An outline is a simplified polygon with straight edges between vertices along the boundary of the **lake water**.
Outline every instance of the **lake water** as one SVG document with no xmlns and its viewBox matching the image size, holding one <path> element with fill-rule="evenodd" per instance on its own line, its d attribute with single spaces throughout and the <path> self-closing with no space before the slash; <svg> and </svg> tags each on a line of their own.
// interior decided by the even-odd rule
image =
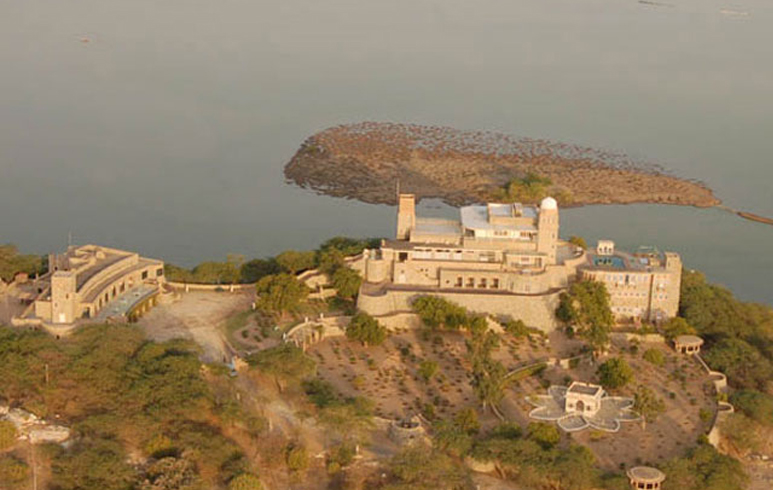
<svg viewBox="0 0 773 490">
<path fill-rule="evenodd" d="M 65 247 L 69 231 L 75 242 L 114 245 L 185 265 L 234 253 L 263 257 L 288 248 L 308 248 L 333 235 L 385 236 L 393 232 L 394 208 L 319 196 L 284 183 L 282 168 L 306 136 L 331 125 L 366 120 L 410 122 L 492 130 L 616 150 L 666 166 L 677 174 L 704 180 L 727 205 L 773 217 L 771 140 L 773 128 L 773 5 L 767 0 L 664 0 L 660 7 L 629 0 L 324 0 L 119 0 L 0 0 L 0 242 L 13 241 L 25 250 L 43 253 Z M 688 267 L 699 268 L 746 299 L 773 303 L 773 228 L 745 221 L 720 211 L 644 205 L 596 207 L 568 210 L 562 214 L 562 234 L 612 238 L 625 248 L 644 243 L 681 252 Z"/>
</svg>

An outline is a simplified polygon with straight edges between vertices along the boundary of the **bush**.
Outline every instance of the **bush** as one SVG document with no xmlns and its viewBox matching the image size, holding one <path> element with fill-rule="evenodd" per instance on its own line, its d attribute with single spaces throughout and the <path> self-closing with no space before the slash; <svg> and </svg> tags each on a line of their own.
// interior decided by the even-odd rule
<svg viewBox="0 0 773 490">
<path fill-rule="evenodd" d="M 309 457 L 306 448 L 300 444 L 293 443 L 288 446 L 285 453 L 285 459 L 288 469 L 292 472 L 300 472 L 305 470 L 309 464 Z"/>
<path fill-rule="evenodd" d="M 263 486 L 258 476 L 251 473 L 241 473 L 229 481 L 228 490 L 263 490 Z"/>
<path fill-rule="evenodd" d="M 735 408 L 757 422 L 769 426 L 773 426 L 773 396 L 763 393 L 751 390 L 743 390 L 733 393 L 730 398 L 730 401 Z"/>
<path fill-rule="evenodd" d="M 346 329 L 346 335 L 348 339 L 359 341 L 365 346 L 372 345 L 379 345 L 383 343 L 388 334 L 387 329 L 380 324 L 375 318 L 361 311 L 355 315 Z"/>
<path fill-rule="evenodd" d="M 665 363 L 665 357 L 662 351 L 658 349 L 654 348 L 650 348 L 645 351 L 643 355 L 644 360 L 654 365 L 659 366 L 663 366 Z"/>
<path fill-rule="evenodd" d="M 436 374 L 439 368 L 438 363 L 432 360 L 425 360 L 420 363 L 418 371 L 420 376 L 427 382 Z"/>
<path fill-rule="evenodd" d="M 362 278 L 358 272 L 347 267 L 339 267 L 333 274 L 331 278 L 331 284 L 336 290 L 339 297 L 346 299 L 351 299 L 357 296 L 362 282 Z"/>
<path fill-rule="evenodd" d="M 519 320 L 508 320 L 503 324 L 503 328 L 505 332 L 517 338 L 525 337 L 529 334 L 530 330 L 522 320 L 518 319 Z"/>
<path fill-rule="evenodd" d="M 0 420 L 0 451 L 7 449 L 15 445 L 17 441 L 17 433 L 15 425 L 12 422 L 4 420 Z"/>
<path fill-rule="evenodd" d="M 615 357 L 608 360 L 599 366 L 597 374 L 599 375 L 600 383 L 606 388 L 614 389 L 627 385 L 633 378 L 633 371 L 627 362 L 619 357 Z"/>
<path fill-rule="evenodd" d="M 561 435 L 558 429 L 555 425 L 541 422 L 530 423 L 528 427 L 528 438 L 539 444 L 544 449 L 549 449 L 555 446 L 561 440 Z"/>
<path fill-rule="evenodd" d="M 28 479 L 30 471 L 29 466 L 23 461 L 8 455 L 0 455 L 0 483 L 7 486 L 10 489 L 23 488 Z M 4 485 L 0 488 L 6 488 Z"/>
</svg>

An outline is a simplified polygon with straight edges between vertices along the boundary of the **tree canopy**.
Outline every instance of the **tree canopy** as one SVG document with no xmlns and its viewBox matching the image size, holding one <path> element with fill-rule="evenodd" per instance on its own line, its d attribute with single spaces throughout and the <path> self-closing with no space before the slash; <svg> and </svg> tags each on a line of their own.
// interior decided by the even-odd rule
<svg viewBox="0 0 773 490">
<path fill-rule="evenodd" d="M 10 282 L 18 272 L 25 272 L 31 275 L 44 273 L 48 267 L 44 257 L 36 255 L 28 255 L 20 254 L 15 246 L 10 244 L 0 245 L 0 278 L 6 282 Z"/>
<path fill-rule="evenodd" d="M 598 369 L 598 373 L 602 386 L 613 389 L 622 387 L 629 383 L 633 378 L 634 374 L 632 369 L 626 361 L 619 357 L 613 357 L 601 364 Z"/>
<path fill-rule="evenodd" d="M 573 283 L 567 292 L 561 292 L 559 304 L 556 311 L 556 315 L 558 319 L 574 329 L 577 333 L 587 341 L 596 352 L 605 348 L 609 341 L 609 333 L 614 323 L 614 318 L 610 308 L 609 295 L 603 282 L 595 281 L 581 281 Z"/>
<path fill-rule="evenodd" d="M 293 276 L 285 273 L 267 276 L 258 281 L 256 286 L 258 297 L 257 303 L 259 308 L 269 312 L 280 313 L 286 313 L 297 309 L 301 302 L 306 299 L 309 293 L 308 287 Z"/>
<path fill-rule="evenodd" d="M 331 278 L 331 284 L 336 290 L 339 297 L 346 299 L 351 299 L 357 296 L 362 282 L 362 278 L 358 272 L 348 267 L 339 267 L 333 274 Z"/>
<path fill-rule="evenodd" d="M 388 334 L 387 329 L 380 324 L 375 318 L 363 312 L 358 312 L 352 319 L 346 330 L 346 334 L 347 338 L 361 342 L 364 346 L 373 345 L 379 345 L 384 342 Z"/>
</svg>

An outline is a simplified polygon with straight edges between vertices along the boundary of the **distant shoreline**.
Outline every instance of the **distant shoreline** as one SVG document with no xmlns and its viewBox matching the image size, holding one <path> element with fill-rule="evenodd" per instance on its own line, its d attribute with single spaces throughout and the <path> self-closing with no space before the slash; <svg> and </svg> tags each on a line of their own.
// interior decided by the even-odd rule
<svg viewBox="0 0 773 490">
<path fill-rule="evenodd" d="M 285 168 L 285 176 L 289 182 L 330 196 L 350 198 L 373 204 L 394 204 L 398 185 L 402 192 L 414 192 L 418 198 L 436 198 L 454 206 L 495 199 L 509 181 L 533 172 L 551 180 L 554 192 L 568 196 L 561 205 L 568 207 L 598 204 L 625 204 L 642 203 L 667 204 L 708 208 L 722 204 L 707 186 L 699 182 L 667 175 L 661 167 L 634 162 L 622 154 L 580 146 L 511 136 L 499 133 L 462 131 L 451 128 L 403 124 L 366 122 L 329 128 L 307 138 Z"/>
</svg>

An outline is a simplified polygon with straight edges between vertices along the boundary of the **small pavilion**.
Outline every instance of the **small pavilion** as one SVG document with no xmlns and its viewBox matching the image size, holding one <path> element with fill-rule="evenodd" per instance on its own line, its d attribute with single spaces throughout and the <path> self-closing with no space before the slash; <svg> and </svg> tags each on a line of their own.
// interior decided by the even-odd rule
<svg viewBox="0 0 773 490">
<path fill-rule="evenodd" d="M 592 416 L 596 414 L 601 407 L 601 400 L 604 394 L 604 389 L 600 386 L 588 383 L 574 381 L 566 391 L 565 411 L 568 413 L 574 413 Z"/>
<path fill-rule="evenodd" d="M 674 346 L 676 351 L 685 354 L 698 354 L 704 342 L 700 337 L 693 335 L 679 335 L 674 340 Z"/>
<path fill-rule="evenodd" d="M 640 466 L 631 468 L 626 472 L 632 488 L 639 490 L 659 490 L 663 481 L 666 479 L 666 475 L 658 469 L 651 467 Z"/>
</svg>

